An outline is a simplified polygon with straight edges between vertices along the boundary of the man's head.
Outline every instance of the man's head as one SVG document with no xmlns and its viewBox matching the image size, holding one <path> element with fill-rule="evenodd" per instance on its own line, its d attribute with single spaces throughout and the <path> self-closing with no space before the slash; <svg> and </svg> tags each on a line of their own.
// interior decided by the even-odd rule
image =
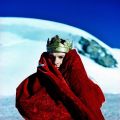
<svg viewBox="0 0 120 120">
<path fill-rule="evenodd" d="M 60 36 L 57 35 L 50 40 L 48 38 L 47 45 L 47 52 L 48 52 L 51 59 L 54 65 L 59 69 L 59 68 L 62 63 L 65 56 L 68 51 L 72 49 L 72 43 L 68 40 L 64 40 L 58 37 Z"/>
<path fill-rule="evenodd" d="M 53 53 L 49 53 L 49 56 L 55 66 L 55 68 L 56 66 L 58 70 L 59 68 L 62 63 L 66 53 L 61 52 L 59 53 L 51 52 Z"/>
</svg>

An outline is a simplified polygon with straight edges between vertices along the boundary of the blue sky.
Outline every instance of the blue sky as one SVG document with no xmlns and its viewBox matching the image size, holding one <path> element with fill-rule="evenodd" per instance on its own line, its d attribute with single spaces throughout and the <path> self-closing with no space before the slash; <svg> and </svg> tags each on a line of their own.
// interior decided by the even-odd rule
<svg viewBox="0 0 120 120">
<path fill-rule="evenodd" d="M 63 23 L 77 27 L 86 31 L 90 33 L 98 38 L 110 46 L 116 48 L 120 48 L 120 1 L 118 0 L 88 0 L 83 0 L 85 1 L 79 0 L 58 0 L 60 1 L 54 0 L 36 0 L 30 1 L 24 0 L 18 1 L 20 0 L 1 0 L 0 3 L 0 16 L 5 17 L 9 17 L 7 16 L 14 17 L 23 17 L 34 18 L 50 20 Z"/>
</svg>

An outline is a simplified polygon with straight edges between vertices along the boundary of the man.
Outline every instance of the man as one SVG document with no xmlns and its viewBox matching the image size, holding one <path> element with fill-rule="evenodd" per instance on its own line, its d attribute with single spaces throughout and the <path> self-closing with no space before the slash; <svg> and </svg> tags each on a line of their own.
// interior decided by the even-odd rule
<svg viewBox="0 0 120 120">
<path fill-rule="evenodd" d="M 72 43 L 62 39 L 57 35 L 50 40 L 50 42 L 48 39 L 47 46 L 47 52 L 44 52 L 41 56 L 37 70 L 37 72 L 25 79 L 18 87 L 16 93 L 16 106 L 22 116 L 27 120 L 104 120 L 104 118 L 101 112 L 100 108 L 105 99 L 103 94 L 100 88 L 94 83 L 89 79 L 87 75 L 81 60 L 75 49 L 72 49 Z"/>
</svg>

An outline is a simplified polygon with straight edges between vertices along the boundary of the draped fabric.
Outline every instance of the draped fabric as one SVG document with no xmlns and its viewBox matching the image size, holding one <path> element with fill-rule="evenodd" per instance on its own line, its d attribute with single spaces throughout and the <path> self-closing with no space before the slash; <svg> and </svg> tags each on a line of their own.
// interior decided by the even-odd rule
<svg viewBox="0 0 120 120">
<path fill-rule="evenodd" d="M 17 87 L 16 94 L 16 106 L 21 115 L 27 120 L 104 120 L 104 118 L 100 109 L 102 105 L 102 104 L 105 100 L 104 96 L 99 86 L 90 80 L 87 75 L 81 60 L 75 49 L 73 49 L 66 53 L 65 57 L 62 64 L 59 69 L 59 70 L 54 66 L 47 52 L 44 52 L 41 56 L 37 70 L 37 72 L 27 78 Z"/>
</svg>

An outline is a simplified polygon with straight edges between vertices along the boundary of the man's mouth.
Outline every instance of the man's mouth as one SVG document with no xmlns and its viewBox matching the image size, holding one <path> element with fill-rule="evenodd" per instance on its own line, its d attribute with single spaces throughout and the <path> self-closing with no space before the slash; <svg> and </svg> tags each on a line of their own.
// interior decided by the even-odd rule
<svg viewBox="0 0 120 120">
<path fill-rule="evenodd" d="M 58 70 L 60 68 L 56 66 L 55 66 Z"/>
<path fill-rule="evenodd" d="M 59 69 L 59 67 L 55 65 L 56 68 Z"/>
</svg>

